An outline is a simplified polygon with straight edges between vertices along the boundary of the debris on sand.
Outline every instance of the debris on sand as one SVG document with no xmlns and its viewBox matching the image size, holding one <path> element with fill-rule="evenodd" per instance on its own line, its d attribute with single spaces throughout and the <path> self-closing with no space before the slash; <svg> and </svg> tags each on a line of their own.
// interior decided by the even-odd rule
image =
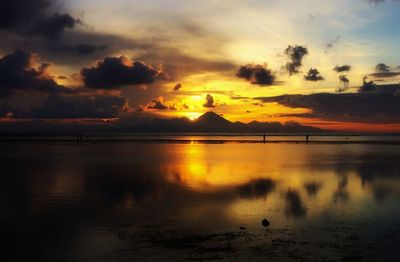
<svg viewBox="0 0 400 262">
<path fill-rule="evenodd" d="M 264 227 L 268 227 L 270 224 L 270 222 L 266 219 L 265 218 L 262 220 L 262 224 Z"/>
<path fill-rule="evenodd" d="M 238 227 L 242 230 L 246 230 L 247 228 L 243 226 Z"/>
</svg>

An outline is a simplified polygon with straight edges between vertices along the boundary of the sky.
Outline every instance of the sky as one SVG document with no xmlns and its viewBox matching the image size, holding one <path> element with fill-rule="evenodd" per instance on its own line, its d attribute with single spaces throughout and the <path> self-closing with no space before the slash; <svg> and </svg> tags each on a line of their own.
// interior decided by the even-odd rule
<svg viewBox="0 0 400 262">
<path fill-rule="evenodd" d="M 164 118 L 185 117 L 194 120 L 205 112 L 213 111 L 232 121 L 251 122 L 296 122 L 324 129 L 337 131 L 400 132 L 400 55 L 398 47 L 400 42 L 400 0 L 296 0 L 204 0 L 200 1 L 154 0 L 141 1 L 131 0 L 30 0 L 2 0 L 0 25 L 0 126 L 21 122 L 34 124 L 40 122 L 87 124 L 99 123 L 116 126 L 119 122 L 140 121 L 144 118 Z"/>
</svg>

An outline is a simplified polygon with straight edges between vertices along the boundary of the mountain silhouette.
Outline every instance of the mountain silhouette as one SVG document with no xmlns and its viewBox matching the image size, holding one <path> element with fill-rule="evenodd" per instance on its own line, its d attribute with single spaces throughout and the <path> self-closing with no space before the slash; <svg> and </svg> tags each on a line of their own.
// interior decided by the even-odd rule
<svg viewBox="0 0 400 262">
<path fill-rule="evenodd" d="M 141 123 L 136 123 L 119 129 L 118 132 L 213 132 L 236 133 L 250 133 L 254 132 L 263 133 L 315 133 L 325 131 L 318 128 L 302 125 L 296 122 L 289 122 L 282 124 L 279 122 L 261 122 L 253 121 L 247 124 L 240 122 L 231 122 L 215 112 L 209 111 L 192 121 L 185 117 L 166 119 L 156 118 L 149 121 L 145 121 Z"/>
<path fill-rule="evenodd" d="M 199 117 L 195 120 L 196 123 L 202 125 L 211 125 L 222 126 L 231 124 L 233 123 L 229 121 L 218 114 L 214 112 L 210 111 L 209 111 Z"/>
<path fill-rule="evenodd" d="M 71 132 L 95 132 L 118 133 L 130 132 L 137 133 L 193 133 L 197 132 L 210 133 L 317 133 L 326 132 L 326 130 L 319 129 L 314 127 L 302 125 L 296 122 L 288 122 L 283 124 L 279 122 L 263 122 L 253 121 L 249 123 L 235 122 L 231 122 L 215 112 L 209 111 L 192 121 L 186 117 L 164 118 L 150 117 L 138 114 L 139 118 L 130 119 L 113 124 L 104 125 L 100 124 L 82 124 L 70 123 L 56 124 L 49 122 L 36 121 L 34 127 L 31 123 L 19 122 L 9 124 L 7 123 L 0 123 L 0 132 L 5 133 L 21 132 L 25 134 L 27 129 L 31 132 L 52 133 L 62 132 L 66 133 Z"/>
</svg>

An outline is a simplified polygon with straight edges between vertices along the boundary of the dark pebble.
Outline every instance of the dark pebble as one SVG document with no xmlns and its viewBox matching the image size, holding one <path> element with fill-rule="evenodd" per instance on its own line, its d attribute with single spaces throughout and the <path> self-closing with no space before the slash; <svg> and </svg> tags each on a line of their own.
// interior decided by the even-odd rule
<svg viewBox="0 0 400 262">
<path fill-rule="evenodd" d="M 263 219 L 262 221 L 262 225 L 265 227 L 267 227 L 271 224 L 270 223 L 267 219 Z"/>
</svg>

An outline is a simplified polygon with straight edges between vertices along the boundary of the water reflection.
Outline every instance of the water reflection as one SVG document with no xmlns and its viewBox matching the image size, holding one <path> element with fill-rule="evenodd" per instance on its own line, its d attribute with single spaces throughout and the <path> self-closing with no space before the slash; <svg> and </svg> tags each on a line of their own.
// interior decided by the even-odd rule
<svg viewBox="0 0 400 262">
<path fill-rule="evenodd" d="M 283 225 L 296 225 L 297 220 L 312 224 L 323 220 L 322 216 L 334 215 L 338 212 L 346 211 L 347 220 L 356 219 L 367 210 L 386 217 L 385 213 L 378 210 L 391 210 L 391 216 L 400 215 L 400 211 L 395 204 L 400 198 L 400 152 L 395 146 L 361 145 L 232 144 L 219 145 L 215 144 L 102 144 L 84 145 L 16 144 L 1 152 L 2 176 L 0 186 L 0 232 L 6 259 L 38 258 L 42 261 L 69 261 L 77 257 L 92 258 L 120 247 L 121 243 L 114 231 L 116 227 L 144 226 L 176 221 L 179 227 L 204 230 L 236 226 L 240 224 L 259 225 L 260 219 L 267 215 L 274 228 Z M 23 248 L 26 252 L 19 252 Z"/>
<path fill-rule="evenodd" d="M 307 212 L 306 208 L 304 206 L 299 193 L 300 192 L 289 189 L 286 193 L 285 195 L 286 205 L 285 212 L 286 216 L 290 218 L 291 217 L 297 218 L 306 216 Z"/>
<path fill-rule="evenodd" d="M 270 179 L 258 179 L 238 187 L 238 190 L 241 197 L 248 198 L 263 198 L 267 197 L 267 195 L 273 191 L 275 187 L 275 181 L 274 181 Z"/>
<path fill-rule="evenodd" d="M 349 193 L 347 189 L 348 183 L 348 178 L 347 171 L 342 168 L 338 168 L 336 172 L 337 178 L 338 178 L 337 189 L 334 193 L 333 196 L 334 201 L 342 201 L 344 202 L 349 200 Z"/>
<path fill-rule="evenodd" d="M 315 197 L 321 188 L 322 186 L 322 184 L 317 182 L 306 182 L 304 185 L 304 187 L 306 190 L 309 197 Z"/>
</svg>

